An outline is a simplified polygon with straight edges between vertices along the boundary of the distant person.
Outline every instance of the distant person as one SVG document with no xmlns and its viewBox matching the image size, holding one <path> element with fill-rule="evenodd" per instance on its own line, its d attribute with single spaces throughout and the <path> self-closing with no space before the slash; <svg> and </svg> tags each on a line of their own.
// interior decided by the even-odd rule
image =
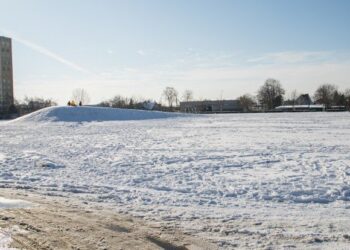
<svg viewBox="0 0 350 250">
<path fill-rule="evenodd" d="M 71 106 L 71 102 L 69 100 L 67 104 L 69 106 Z"/>
<path fill-rule="evenodd" d="M 82 106 L 82 101 L 80 101 L 79 104 L 79 106 Z"/>
</svg>

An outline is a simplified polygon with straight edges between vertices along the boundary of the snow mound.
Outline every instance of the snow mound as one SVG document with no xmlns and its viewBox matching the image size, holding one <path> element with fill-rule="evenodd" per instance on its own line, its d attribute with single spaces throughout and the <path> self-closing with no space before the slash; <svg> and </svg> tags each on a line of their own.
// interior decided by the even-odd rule
<svg viewBox="0 0 350 250">
<path fill-rule="evenodd" d="M 97 107 L 88 106 L 78 107 L 59 106 L 57 107 L 51 107 L 45 108 L 16 119 L 15 122 L 19 121 L 24 122 L 82 122 L 105 121 L 115 121 L 138 120 L 155 119 L 159 119 L 183 116 L 184 114 L 166 112 L 152 111 L 125 109 L 111 108 Z"/>
</svg>

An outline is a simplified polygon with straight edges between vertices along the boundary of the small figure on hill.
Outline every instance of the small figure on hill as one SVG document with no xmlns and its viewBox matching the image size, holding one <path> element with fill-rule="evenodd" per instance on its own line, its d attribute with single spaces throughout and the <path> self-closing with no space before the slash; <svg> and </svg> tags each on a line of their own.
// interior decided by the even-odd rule
<svg viewBox="0 0 350 250">
<path fill-rule="evenodd" d="M 82 106 L 82 101 L 80 101 L 79 104 L 79 106 Z"/>
<path fill-rule="evenodd" d="M 71 106 L 71 102 L 69 100 L 67 104 L 69 106 Z"/>
</svg>

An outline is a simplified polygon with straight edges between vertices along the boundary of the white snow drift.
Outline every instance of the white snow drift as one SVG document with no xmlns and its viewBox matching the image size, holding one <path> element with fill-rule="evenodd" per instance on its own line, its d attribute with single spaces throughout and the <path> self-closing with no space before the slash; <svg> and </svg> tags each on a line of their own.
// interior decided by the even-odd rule
<svg viewBox="0 0 350 250">
<path fill-rule="evenodd" d="M 157 119 L 175 117 L 180 116 L 180 114 L 176 113 L 161 112 L 153 111 L 140 110 L 126 109 L 110 108 L 87 106 L 78 107 L 66 106 L 62 106 L 58 107 L 49 107 L 32 113 L 22 117 L 15 120 L 15 122 L 82 122 L 105 121 L 137 120 Z"/>
</svg>

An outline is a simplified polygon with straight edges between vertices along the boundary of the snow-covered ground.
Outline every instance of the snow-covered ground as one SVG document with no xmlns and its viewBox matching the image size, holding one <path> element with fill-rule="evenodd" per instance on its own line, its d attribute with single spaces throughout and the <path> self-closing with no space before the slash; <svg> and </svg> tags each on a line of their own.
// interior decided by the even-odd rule
<svg viewBox="0 0 350 250">
<path fill-rule="evenodd" d="M 42 111 L 15 121 L 0 123 L 0 186 L 21 188 L 50 195 L 74 196 L 89 202 L 99 202 L 123 212 L 127 212 L 163 225 L 176 227 L 190 233 L 208 238 L 223 248 L 237 246 L 241 248 L 267 248 L 276 246 L 287 248 L 301 247 L 346 248 L 350 242 L 350 113 L 286 113 L 268 114 L 184 115 L 139 111 L 130 115 L 124 109 L 119 115 L 109 114 L 104 122 L 101 113 L 91 118 L 96 110 L 89 111 L 83 108 L 56 108 Z"/>
<path fill-rule="evenodd" d="M 9 228 L 0 228 L 0 249 L 3 250 L 10 250 L 15 249 L 9 247 L 12 241 L 12 234 L 20 232 L 20 231 L 16 225 L 15 227 Z M 5 209 L 22 208 L 31 206 L 31 203 L 26 201 L 20 200 L 8 199 L 1 197 L 0 198 L 0 209 Z M 0 155 L 0 162 L 1 160 L 1 153 Z"/>
</svg>

